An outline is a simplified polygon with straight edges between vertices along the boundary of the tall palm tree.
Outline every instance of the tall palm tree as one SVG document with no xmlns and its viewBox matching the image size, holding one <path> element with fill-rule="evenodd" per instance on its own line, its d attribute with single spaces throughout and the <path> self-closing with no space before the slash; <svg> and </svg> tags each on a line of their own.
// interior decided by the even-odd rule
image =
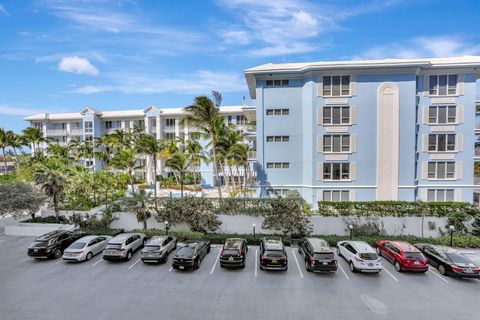
<svg viewBox="0 0 480 320">
<path fill-rule="evenodd" d="M 64 163 L 69 163 L 70 161 L 70 157 L 69 153 L 70 149 L 57 143 L 51 143 L 53 144 L 49 144 L 47 148 L 47 152 L 53 157 L 55 157 L 62 161 L 66 162 Z"/>
<path fill-rule="evenodd" d="M 24 146 L 24 141 L 23 143 L 22 138 L 20 135 L 16 134 L 12 131 L 7 131 L 6 133 L 6 137 L 8 146 L 12 148 L 15 156 L 15 159 L 17 163 L 17 165 L 19 161 L 18 156 L 16 149 L 19 148 L 20 150 L 23 144 Z"/>
<path fill-rule="evenodd" d="M 134 174 L 135 170 L 139 170 L 143 167 L 137 164 L 137 149 L 133 147 L 129 147 L 131 148 L 121 150 L 113 156 L 111 161 L 110 166 L 116 169 L 125 170 L 129 176 L 132 193 L 134 192 Z"/>
<path fill-rule="evenodd" d="M 59 212 L 58 205 L 65 190 L 66 185 L 68 180 L 69 167 L 64 164 L 63 162 L 58 159 L 54 158 L 49 158 L 43 163 L 38 163 L 35 169 L 35 173 L 34 180 L 41 188 L 45 193 L 46 196 L 52 198 L 56 219 L 59 217 Z"/>
<path fill-rule="evenodd" d="M 181 187 L 181 196 L 183 199 L 184 185 L 184 180 L 185 174 L 188 170 L 191 164 L 191 160 L 189 157 L 183 150 L 179 150 L 170 157 L 166 162 L 166 166 L 171 168 L 172 169 L 178 173 L 179 179 Z"/>
<path fill-rule="evenodd" d="M 39 144 L 43 142 L 47 142 L 47 139 L 43 137 L 43 133 L 40 129 L 33 127 L 29 127 L 23 130 L 23 136 L 25 140 L 25 142 L 31 144 L 33 150 L 34 155 L 39 147 Z"/>
<path fill-rule="evenodd" d="M 247 192 L 248 170 L 248 153 L 250 149 L 250 148 L 247 144 L 241 143 L 237 143 L 231 147 L 229 151 L 229 158 L 233 159 L 233 164 L 237 166 L 237 176 L 238 174 L 238 167 L 243 167 L 244 173 L 244 195 L 245 197 Z"/>
<path fill-rule="evenodd" d="M 6 154 L 5 150 L 7 146 L 8 148 L 8 142 L 7 135 L 4 129 L 2 128 L 0 128 L 0 147 L 2 150 L 4 165 L 4 172 L 6 175 L 7 171 L 7 165 Z"/>
<path fill-rule="evenodd" d="M 194 184 L 196 188 L 197 186 L 197 180 L 201 177 L 197 177 L 197 168 L 200 164 L 202 160 L 205 160 L 205 157 L 202 153 L 202 147 L 198 141 L 194 139 L 190 140 L 188 140 L 188 141 L 185 148 L 191 162 L 194 180 Z"/>
<path fill-rule="evenodd" d="M 221 167 L 225 180 L 228 192 L 229 191 L 231 195 L 233 190 L 230 187 L 230 181 L 234 189 L 236 188 L 235 181 L 232 170 L 234 163 L 233 159 L 229 155 L 231 148 L 242 140 L 242 136 L 235 131 L 233 126 L 229 125 L 218 126 L 216 134 L 218 141 L 217 149 L 217 153 L 219 156 L 219 163 Z M 225 166 L 228 166 L 229 172 L 229 176 L 228 179 L 225 170 Z"/>
<path fill-rule="evenodd" d="M 95 156 L 95 151 L 94 144 L 92 141 L 88 141 L 76 139 L 77 140 L 72 140 L 69 145 L 69 146 L 72 150 L 74 154 L 75 159 L 78 160 L 93 159 Z"/>
<path fill-rule="evenodd" d="M 221 95 L 217 92 L 212 92 L 215 98 L 215 105 L 212 100 L 205 96 L 199 96 L 194 99 L 194 103 L 184 109 L 186 114 L 181 120 L 195 127 L 201 132 L 204 137 L 211 140 L 213 160 L 213 166 L 214 174 L 217 184 L 219 196 L 220 200 L 222 197 L 221 184 L 219 180 L 217 164 L 217 153 L 216 155 L 217 144 L 216 127 L 218 127 L 220 123 L 224 122 L 224 117 L 220 114 L 219 109 L 221 102 Z"/>
<path fill-rule="evenodd" d="M 138 222 L 143 222 L 143 228 L 147 230 L 147 221 L 152 215 L 152 204 L 153 200 L 150 192 L 147 192 L 143 189 L 138 192 L 139 193 L 135 192 L 132 194 L 132 198 L 127 198 L 126 203 L 129 209 L 133 211 L 136 215 Z"/>
</svg>

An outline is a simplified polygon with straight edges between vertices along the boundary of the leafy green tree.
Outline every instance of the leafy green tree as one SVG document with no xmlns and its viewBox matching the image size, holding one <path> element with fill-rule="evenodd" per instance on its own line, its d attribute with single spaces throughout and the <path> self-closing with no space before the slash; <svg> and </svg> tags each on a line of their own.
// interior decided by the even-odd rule
<svg viewBox="0 0 480 320">
<path fill-rule="evenodd" d="M 272 199 L 271 206 L 271 210 L 267 211 L 264 216 L 264 221 L 261 228 L 273 230 L 282 232 L 286 235 L 292 235 L 293 234 L 303 236 L 308 234 L 313 230 L 311 222 L 310 215 L 303 212 L 303 203 L 297 199 L 290 199 L 280 198 L 276 199 Z"/>
<path fill-rule="evenodd" d="M 45 196 L 42 192 L 31 185 L 21 182 L 17 183 L 9 184 L 0 184 L 0 215 L 12 214 L 16 218 L 21 217 L 26 211 L 33 219 L 35 215 L 45 201 Z"/>
<path fill-rule="evenodd" d="M 201 178 L 199 173 L 197 173 L 197 170 L 201 163 L 201 161 L 205 161 L 207 160 L 205 156 L 203 155 L 202 150 L 203 152 L 202 147 L 198 140 L 192 139 L 187 141 L 186 147 L 186 151 L 191 163 L 193 174 L 193 178 L 195 187 L 197 187 L 197 183 Z"/>
<path fill-rule="evenodd" d="M 110 164 L 113 168 L 121 170 L 125 170 L 129 177 L 130 177 L 130 181 L 131 191 L 134 192 L 134 186 L 135 180 L 134 176 L 135 170 L 143 169 L 141 168 L 143 167 L 137 164 L 137 149 L 134 147 L 129 147 L 131 148 L 121 150 L 116 154 L 113 157 Z"/>
<path fill-rule="evenodd" d="M 167 167 L 169 167 L 177 173 L 179 177 L 179 180 L 181 188 L 181 196 L 183 199 L 184 185 L 184 181 L 185 173 L 188 171 L 191 164 L 191 160 L 189 156 L 182 150 L 175 152 L 165 163 Z"/>
<path fill-rule="evenodd" d="M 143 222 L 143 228 L 147 230 L 147 221 L 152 215 L 152 211 L 154 203 L 154 200 L 151 193 L 146 191 L 142 189 L 138 192 L 134 192 L 131 198 L 126 198 L 125 203 L 129 209 L 133 211 L 136 215 L 138 222 Z"/>
<path fill-rule="evenodd" d="M 7 131 L 6 134 L 7 145 L 12 148 L 13 151 L 15 156 L 15 159 L 18 165 L 19 160 L 18 158 L 17 149 L 21 149 L 21 148 L 24 144 L 23 138 L 20 135 L 16 134 L 12 131 Z"/>
<path fill-rule="evenodd" d="M 5 149 L 8 147 L 8 142 L 7 135 L 4 129 L 2 128 L 0 128 L 0 147 L 2 150 L 4 166 L 4 173 L 7 174 L 7 161 Z"/>
<path fill-rule="evenodd" d="M 61 161 L 55 158 L 49 158 L 43 163 L 38 163 L 35 169 L 35 181 L 37 185 L 39 185 L 44 192 L 46 196 L 52 199 L 53 204 L 56 218 L 60 217 L 59 216 L 59 209 L 58 207 L 63 195 L 64 195 L 65 188 L 68 182 L 68 177 L 69 167 L 67 166 Z"/>
<path fill-rule="evenodd" d="M 39 129 L 34 127 L 29 127 L 23 130 L 23 136 L 25 143 L 32 144 L 33 154 L 36 154 L 39 147 L 40 143 L 44 142 L 48 142 L 47 141 L 43 136 L 43 132 Z"/>
<path fill-rule="evenodd" d="M 185 108 L 186 114 L 182 119 L 182 121 L 186 122 L 190 125 L 197 128 L 203 136 L 210 140 L 212 146 L 213 164 L 214 174 L 218 189 L 219 197 L 222 198 L 221 184 L 219 180 L 217 156 L 217 137 L 216 132 L 218 132 L 218 127 L 224 123 L 224 117 L 220 114 L 219 109 L 221 102 L 221 95 L 217 92 L 213 92 L 216 102 L 215 104 L 212 100 L 205 96 L 199 96 L 195 98 L 193 104 Z"/>
</svg>

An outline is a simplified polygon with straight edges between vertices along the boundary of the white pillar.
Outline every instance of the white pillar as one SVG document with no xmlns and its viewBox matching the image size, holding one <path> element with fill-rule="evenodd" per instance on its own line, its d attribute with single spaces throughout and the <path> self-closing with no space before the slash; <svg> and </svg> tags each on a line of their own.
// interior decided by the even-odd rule
<svg viewBox="0 0 480 320">
<path fill-rule="evenodd" d="M 180 119 L 179 118 L 175 118 L 175 136 L 177 139 L 180 135 L 180 121 L 179 121 Z"/>
<path fill-rule="evenodd" d="M 126 125 L 125 127 L 126 124 L 126 121 L 129 121 L 127 120 L 121 120 L 121 128 L 124 132 L 126 128 L 125 129 Z"/>
<path fill-rule="evenodd" d="M 161 137 L 161 119 L 160 115 L 157 115 L 156 120 L 156 139 L 160 139 Z"/>
</svg>

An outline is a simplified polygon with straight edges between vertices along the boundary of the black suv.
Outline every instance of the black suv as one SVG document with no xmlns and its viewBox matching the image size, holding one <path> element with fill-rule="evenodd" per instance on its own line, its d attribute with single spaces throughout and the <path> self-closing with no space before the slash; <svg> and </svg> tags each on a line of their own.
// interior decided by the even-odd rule
<svg viewBox="0 0 480 320">
<path fill-rule="evenodd" d="M 75 232 L 62 230 L 56 230 L 43 235 L 39 237 L 29 246 L 28 251 L 28 255 L 34 258 L 52 258 L 56 259 L 61 257 L 65 249 L 78 239 L 84 236 Z"/>
<path fill-rule="evenodd" d="M 277 237 L 265 237 L 261 239 L 260 248 L 260 270 L 281 270 L 286 271 L 288 268 L 288 259 L 286 251 L 283 243 L 281 238 Z"/>
<path fill-rule="evenodd" d="M 202 260 L 210 251 L 210 241 L 191 241 L 193 240 L 185 242 L 183 246 L 179 248 L 173 258 L 172 267 L 174 269 L 178 269 L 182 270 L 187 269 L 192 269 L 194 270 L 199 268 Z"/>
<path fill-rule="evenodd" d="M 239 238 L 227 238 L 221 252 L 220 257 L 220 267 L 237 267 L 244 268 L 246 261 L 246 255 L 248 251 L 247 243 L 245 239 Z"/>
<path fill-rule="evenodd" d="M 308 272 L 336 272 L 338 267 L 338 262 L 335 256 L 333 251 L 325 240 L 317 238 L 304 238 L 299 241 L 298 245 L 298 249 L 299 253 L 303 255 L 305 263 L 305 267 Z"/>
</svg>

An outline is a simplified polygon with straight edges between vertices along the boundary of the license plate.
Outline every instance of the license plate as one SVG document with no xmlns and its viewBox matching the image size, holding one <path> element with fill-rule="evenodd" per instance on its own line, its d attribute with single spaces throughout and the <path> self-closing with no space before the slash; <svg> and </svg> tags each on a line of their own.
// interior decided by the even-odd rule
<svg viewBox="0 0 480 320">
<path fill-rule="evenodd" d="M 230 256 L 229 261 L 234 261 L 234 259 L 235 258 L 231 257 Z"/>
<path fill-rule="evenodd" d="M 420 263 L 417 261 L 414 262 L 415 265 L 419 265 Z"/>
<path fill-rule="evenodd" d="M 275 264 L 279 262 L 277 260 L 273 260 L 272 259 L 271 263 Z"/>
<path fill-rule="evenodd" d="M 184 266 L 179 266 L 179 269 L 183 270 L 184 268 Z"/>
<path fill-rule="evenodd" d="M 323 262 L 323 265 L 327 265 L 328 263 L 327 262 Z"/>
<path fill-rule="evenodd" d="M 34 252 L 38 252 L 39 250 L 38 249 L 34 249 Z"/>
<path fill-rule="evenodd" d="M 373 266 L 373 263 L 369 263 L 368 266 L 371 267 Z"/>
</svg>

